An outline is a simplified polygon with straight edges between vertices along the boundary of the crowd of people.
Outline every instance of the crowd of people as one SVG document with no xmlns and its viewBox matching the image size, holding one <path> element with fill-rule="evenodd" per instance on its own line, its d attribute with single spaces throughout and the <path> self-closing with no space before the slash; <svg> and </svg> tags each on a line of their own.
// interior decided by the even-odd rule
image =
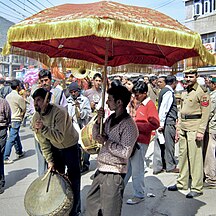
<svg viewBox="0 0 216 216">
<path fill-rule="evenodd" d="M 38 83 L 32 86 L 15 79 L 11 81 L 9 86 L 4 79 L 0 80 L 0 144 L 1 148 L 0 157 L 0 193 L 4 192 L 5 179 L 4 174 L 4 164 L 11 164 L 15 161 L 9 159 L 13 145 L 18 159 L 23 158 L 25 154 L 19 134 L 19 129 L 26 126 L 26 121 L 30 121 L 30 126 L 34 133 L 35 145 L 38 163 L 38 176 L 44 175 L 48 169 L 62 173 L 66 173 L 71 183 L 74 197 L 74 203 L 70 215 L 75 216 L 81 214 L 80 187 L 81 173 L 89 172 L 90 160 L 90 154 L 83 149 L 81 132 L 94 117 L 95 121 L 92 131 L 92 136 L 101 146 L 97 158 L 97 166 L 92 185 L 87 196 L 86 215 L 92 216 L 101 215 L 105 216 L 112 215 L 121 215 L 124 189 L 132 176 L 133 193 L 126 203 L 132 205 L 142 202 L 145 196 L 145 184 L 146 154 L 149 144 L 153 141 L 154 151 L 152 166 L 154 175 L 158 175 L 163 172 L 169 172 L 178 173 L 177 184 L 168 187 L 169 191 L 185 190 L 191 189 L 185 198 L 193 198 L 203 194 L 203 187 L 216 187 L 216 110 L 216 77 L 209 77 L 204 86 L 197 83 L 198 74 L 196 69 L 185 70 L 182 85 L 183 91 L 177 95 L 175 90 L 178 82 L 175 76 L 171 75 L 165 76 L 141 76 L 134 78 L 123 76 L 117 76 L 108 79 L 105 96 L 106 105 L 102 106 L 103 78 L 100 73 L 96 73 L 91 80 L 84 76 L 80 79 L 73 77 L 64 89 L 61 84 L 61 80 L 54 78 L 49 70 L 42 69 L 38 75 Z M 175 154 L 175 148 L 177 141 L 179 145 L 178 161 Z"/>
</svg>

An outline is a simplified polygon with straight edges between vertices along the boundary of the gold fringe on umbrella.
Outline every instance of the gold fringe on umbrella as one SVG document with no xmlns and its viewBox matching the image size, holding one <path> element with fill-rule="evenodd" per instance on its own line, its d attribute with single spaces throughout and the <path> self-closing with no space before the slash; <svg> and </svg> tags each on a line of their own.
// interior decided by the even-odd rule
<svg viewBox="0 0 216 216">
<path fill-rule="evenodd" d="M 203 45 L 199 34 L 191 31 L 173 19 L 152 9 L 125 5 L 109 1 L 95 2 L 97 3 L 79 5 L 69 4 L 58 6 L 45 10 L 9 28 L 7 42 L 3 50 L 2 54 L 6 55 L 7 54 L 13 53 L 13 43 L 20 42 L 28 42 L 50 40 L 54 38 L 57 39 L 63 39 L 81 37 L 94 35 L 98 37 L 109 38 L 132 41 L 175 47 L 187 49 L 195 49 L 203 61 L 211 65 L 216 64 L 215 57 L 209 53 Z M 40 56 L 45 61 L 49 61 L 46 56 Z M 31 55 L 29 50 L 28 55 L 36 56 L 34 52 Z M 69 9 L 71 6 L 71 12 Z"/>
</svg>

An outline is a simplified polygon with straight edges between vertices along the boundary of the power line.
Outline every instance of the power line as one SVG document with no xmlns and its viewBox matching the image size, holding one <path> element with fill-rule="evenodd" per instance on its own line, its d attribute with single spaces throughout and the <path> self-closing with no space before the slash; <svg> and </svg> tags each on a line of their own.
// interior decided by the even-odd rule
<svg viewBox="0 0 216 216">
<path fill-rule="evenodd" d="M 172 0 L 170 1 L 169 1 L 160 6 L 156 8 L 153 8 L 156 10 L 165 6 L 172 3 L 173 2 L 177 0 Z"/>
<path fill-rule="evenodd" d="M 162 6 L 165 2 L 165 4 L 171 0 L 165 0 L 167 1 L 162 1 L 152 4 L 153 3 L 149 3 L 148 2 L 147 7 L 155 9 L 154 8 L 160 7 L 161 4 Z"/>
<path fill-rule="evenodd" d="M 21 19 L 16 17 L 10 14 L 0 11 L 1 14 L 4 14 L 11 17 L 15 18 L 19 20 L 23 20 Z"/>
<path fill-rule="evenodd" d="M 23 8 L 19 5 L 13 1 L 12 0 L 8 0 L 11 2 L 16 5 L 16 6 L 29 13 L 32 15 L 32 13 L 28 11 L 24 8 Z"/>
<path fill-rule="evenodd" d="M 25 18 L 26 16 L 13 8 L 4 3 L 0 1 L 0 3 L 14 11 L 19 14 L 23 17 Z"/>
<path fill-rule="evenodd" d="M 37 11 L 33 9 L 29 6 L 25 4 L 26 3 L 19 1 L 21 0 L 16 0 L 19 2 L 33 11 L 37 13 Z"/>
<path fill-rule="evenodd" d="M 49 1 L 49 0 L 45 0 L 53 6 L 56 6 L 54 5 Z"/>
<path fill-rule="evenodd" d="M 47 8 L 47 7 L 42 4 L 37 0 L 35 0 L 36 2 L 42 6 L 42 7 Z"/>
<path fill-rule="evenodd" d="M 43 9 L 40 8 L 29 0 L 27 0 L 28 2 L 41 11 Z"/>
</svg>

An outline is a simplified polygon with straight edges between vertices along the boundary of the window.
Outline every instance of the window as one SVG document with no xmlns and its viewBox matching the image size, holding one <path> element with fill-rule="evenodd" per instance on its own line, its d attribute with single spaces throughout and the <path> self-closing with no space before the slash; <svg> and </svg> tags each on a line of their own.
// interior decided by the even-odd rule
<svg viewBox="0 0 216 216">
<path fill-rule="evenodd" d="M 194 0 L 194 15 L 202 15 L 211 13 L 215 11 L 216 11 L 216 0 Z"/>
<path fill-rule="evenodd" d="M 209 0 L 205 0 L 204 3 L 204 13 L 209 13 L 210 12 L 210 8 L 209 5 L 210 7 Z"/>
<path fill-rule="evenodd" d="M 195 3 L 195 8 L 194 15 L 200 15 L 201 13 L 201 9 L 200 11 L 201 7 L 201 5 L 202 4 L 198 3 L 196 5 Z"/>
<path fill-rule="evenodd" d="M 211 13 L 212 12 L 212 8 L 213 4 L 212 0 L 209 0 L 209 12 Z"/>
<path fill-rule="evenodd" d="M 200 14 L 200 5 L 198 3 L 196 6 L 196 14 Z"/>
<path fill-rule="evenodd" d="M 204 4 L 205 6 L 204 1 L 204 0 L 201 1 L 202 7 L 201 5 L 202 9 L 202 14 L 206 13 L 205 12 Z"/>
</svg>

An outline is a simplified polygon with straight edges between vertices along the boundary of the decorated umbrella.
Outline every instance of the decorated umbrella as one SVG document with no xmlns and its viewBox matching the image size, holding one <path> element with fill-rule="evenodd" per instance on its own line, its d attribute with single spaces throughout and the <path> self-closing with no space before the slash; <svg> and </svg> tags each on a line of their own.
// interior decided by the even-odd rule
<svg viewBox="0 0 216 216">
<path fill-rule="evenodd" d="M 125 5 L 109 1 L 99 1 L 99 2 L 84 4 L 66 4 L 46 9 L 14 25 L 9 29 L 8 34 L 7 43 L 3 50 L 3 54 L 16 53 L 27 55 L 39 59 L 44 62 L 51 58 L 65 57 L 70 58 L 84 60 L 102 65 L 105 65 L 105 55 L 107 58 L 107 65 L 112 66 L 116 66 L 130 63 L 141 64 L 151 64 L 171 66 L 178 61 L 190 57 L 200 56 L 203 61 L 211 64 L 215 64 L 215 59 L 202 44 L 200 34 L 193 32 L 175 20 L 155 10 L 147 8 Z"/>
<path fill-rule="evenodd" d="M 201 38 L 199 34 L 192 31 L 173 19 L 157 11 L 148 8 L 126 5 L 110 1 L 99 1 L 99 2 L 84 4 L 66 4 L 46 9 L 10 27 L 8 31 L 7 43 L 3 50 L 3 54 L 13 53 L 28 56 L 37 59 L 46 64 L 50 64 L 50 59 L 55 58 L 64 60 L 64 57 L 88 61 L 105 66 L 105 78 L 106 76 L 107 66 L 117 66 L 130 63 L 139 64 L 148 64 L 172 66 L 175 63 L 183 59 L 191 57 L 200 57 L 202 61 L 212 65 L 215 65 L 215 58 L 202 44 Z M 106 82 L 104 78 L 104 86 Z"/>
</svg>

